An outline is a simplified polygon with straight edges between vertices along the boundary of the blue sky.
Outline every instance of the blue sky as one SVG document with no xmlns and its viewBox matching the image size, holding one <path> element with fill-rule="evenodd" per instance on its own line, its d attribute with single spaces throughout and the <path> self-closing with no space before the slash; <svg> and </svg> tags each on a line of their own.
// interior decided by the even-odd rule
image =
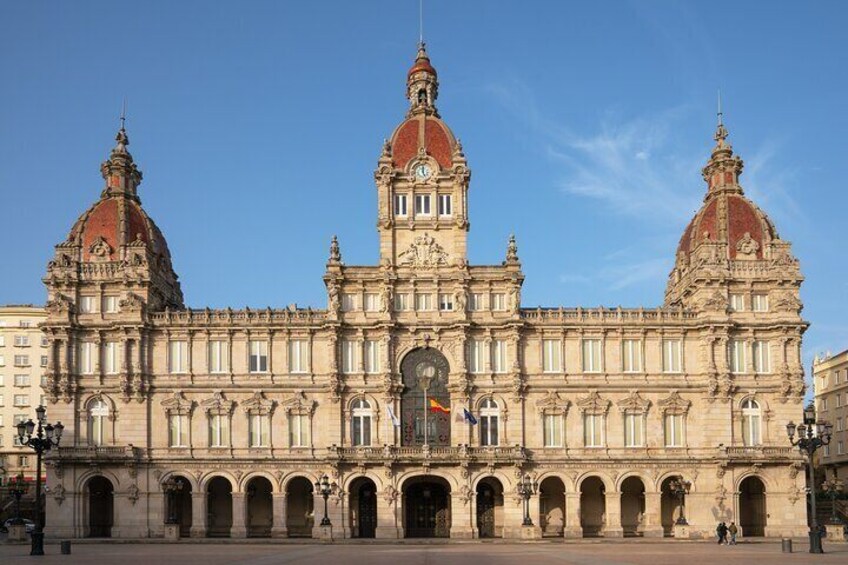
<svg viewBox="0 0 848 565">
<path fill-rule="evenodd" d="M 746 163 L 742 186 L 793 244 L 807 279 L 803 289 L 804 315 L 812 324 L 805 341 L 805 353 L 848 348 L 848 274 L 845 245 L 848 34 L 844 33 L 848 4 L 841 2 L 532 2 L 428 0 L 425 10 L 425 37 L 440 78 L 439 111 L 462 141 L 472 169 L 470 255 L 472 263 L 500 263 L 510 231 L 517 234 L 525 275 L 524 305 L 659 305 L 678 239 L 706 191 L 699 173 L 712 147 L 717 89 L 721 87 L 730 141 Z M 146 209 L 165 232 L 189 306 L 325 305 L 322 277 L 330 236 L 337 232 L 347 264 L 372 264 L 378 255 L 373 171 L 382 142 L 405 115 L 404 76 L 415 55 L 418 1 L 349 1 L 299 2 L 6 2 L 0 8 L 0 188 L 5 245 L 0 303 L 44 302 L 41 279 L 53 245 L 64 239 L 75 218 L 96 200 L 103 186 L 98 167 L 113 144 L 122 99 L 127 96 L 130 148 L 145 177 L 139 191 Z"/>
</svg>

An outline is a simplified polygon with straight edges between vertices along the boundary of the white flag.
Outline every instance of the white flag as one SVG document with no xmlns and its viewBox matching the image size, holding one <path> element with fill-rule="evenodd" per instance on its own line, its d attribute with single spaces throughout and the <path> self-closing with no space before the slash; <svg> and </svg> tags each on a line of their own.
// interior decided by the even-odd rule
<svg viewBox="0 0 848 565">
<path fill-rule="evenodd" d="M 387 403 L 387 409 L 388 415 L 394 427 L 401 427 L 401 423 L 400 421 L 395 414 L 391 405 Z"/>
</svg>

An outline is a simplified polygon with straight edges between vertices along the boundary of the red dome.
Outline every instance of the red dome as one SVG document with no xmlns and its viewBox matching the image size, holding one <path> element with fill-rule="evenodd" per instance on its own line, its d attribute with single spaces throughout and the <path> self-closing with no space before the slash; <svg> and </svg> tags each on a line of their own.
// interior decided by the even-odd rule
<svg viewBox="0 0 848 565">
<path fill-rule="evenodd" d="M 397 168 L 404 168 L 412 158 L 418 155 L 420 129 L 423 123 L 424 130 L 423 140 L 426 153 L 437 161 L 442 168 L 451 168 L 453 152 L 456 144 L 454 136 L 446 125 L 439 119 L 429 115 L 423 119 L 417 116 L 406 120 L 395 130 L 391 140 L 393 165 Z"/>
<path fill-rule="evenodd" d="M 417 72 L 422 71 L 428 72 L 437 77 L 437 73 L 435 69 L 431 64 L 429 58 L 418 58 L 408 72 L 408 76 L 410 76 Z"/>
<path fill-rule="evenodd" d="M 747 235 L 758 244 L 756 255 L 758 259 L 763 258 L 764 245 L 776 237 L 776 232 L 773 225 L 766 215 L 749 200 L 740 194 L 718 194 L 709 198 L 705 204 L 688 225 L 678 246 L 678 255 L 681 251 L 687 255 L 703 241 L 727 241 L 728 245 L 729 258 L 734 259 L 737 254 L 737 246 Z"/>
</svg>

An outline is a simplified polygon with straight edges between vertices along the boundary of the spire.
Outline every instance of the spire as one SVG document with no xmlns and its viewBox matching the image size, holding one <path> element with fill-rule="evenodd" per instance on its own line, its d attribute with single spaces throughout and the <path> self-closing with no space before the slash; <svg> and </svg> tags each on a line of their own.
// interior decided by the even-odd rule
<svg viewBox="0 0 848 565">
<path fill-rule="evenodd" d="M 426 50 L 426 45 L 422 40 L 418 45 L 417 55 L 414 63 L 408 72 L 407 85 L 407 97 L 411 103 L 410 114 L 422 112 L 436 114 L 435 101 L 438 95 L 438 89 L 437 72 L 431 63 Z"/>
<path fill-rule="evenodd" d="M 142 174 L 133 161 L 132 157 L 127 148 L 130 142 L 125 128 L 126 114 L 125 101 L 120 120 L 120 127 L 115 137 L 116 145 L 112 150 L 109 157 L 101 166 L 101 173 L 107 184 L 102 196 L 123 195 L 138 201 L 137 188 L 141 181 Z"/>
<path fill-rule="evenodd" d="M 729 136 L 728 131 L 723 123 L 723 115 L 720 89 L 718 95 L 717 124 L 716 131 L 713 137 L 716 142 L 708 162 L 702 171 L 702 175 L 708 186 L 707 199 L 718 193 L 743 193 L 738 181 L 744 165 L 742 159 L 733 153 L 732 146 L 726 141 Z"/>
</svg>

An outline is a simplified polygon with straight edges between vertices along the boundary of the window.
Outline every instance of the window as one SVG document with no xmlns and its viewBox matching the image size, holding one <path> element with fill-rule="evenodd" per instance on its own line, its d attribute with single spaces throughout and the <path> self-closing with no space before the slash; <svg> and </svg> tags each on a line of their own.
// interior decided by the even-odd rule
<svg viewBox="0 0 848 565">
<path fill-rule="evenodd" d="M 355 400 L 352 406 L 352 441 L 353 445 L 358 447 L 371 445 L 371 431 L 372 411 L 370 403 L 364 399 L 360 398 Z"/>
<path fill-rule="evenodd" d="M 366 293 L 364 296 L 364 310 L 370 312 L 375 312 L 380 310 L 380 296 L 376 293 Z"/>
<path fill-rule="evenodd" d="M 468 341 L 468 364 L 469 372 L 474 373 L 481 373 L 485 370 L 484 363 L 483 348 L 484 344 L 482 341 L 472 339 Z"/>
<path fill-rule="evenodd" d="M 14 386 L 20 387 L 30 386 L 30 376 L 26 374 L 15 374 L 14 377 Z"/>
<path fill-rule="evenodd" d="M 107 403 L 101 399 L 95 399 L 89 405 L 88 424 L 89 422 L 89 441 L 90 445 L 100 446 L 104 444 L 105 430 L 107 425 L 109 414 L 109 409 Z"/>
<path fill-rule="evenodd" d="M 499 408 L 496 402 L 489 397 L 483 401 L 480 411 L 480 420 L 481 446 L 497 446 L 499 441 L 499 421 Z"/>
<path fill-rule="evenodd" d="M 603 415 L 587 413 L 583 415 L 584 431 L 584 447 L 601 447 L 603 444 L 602 430 L 603 432 Z"/>
<path fill-rule="evenodd" d="M 746 369 L 745 346 L 744 340 L 730 340 L 729 344 L 730 368 L 732 373 L 744 373 Z"/>
<path fill-rule="evenodd" d="M 415 212 L 416 216 L 431 216 L 431 210 L 430 195 L 426 194 L 416 194 L 415 197 Z"/>
<path fill-rule="evenodd" d="M 30 399 L 29 395 L 23 394 L 15 394 L 13 398 L 13 405 L 17 407 L 24 407 L 30 405 Z"/>
<path fill-rule="evenodd" d="M 81 296 L 79 301 L 79 305 L 80 313 L 92 313 L 96 312 L 96 304 L 94 296 Z"/>
<path fill-rule="evenodd" d="M 110 341 L 104 344 L 103 356 L 104 354 L 103 371 L 106 374 L 117 374 L 119 370 L 118 353 L 118 342 Z"/>
<path fill-rule="evenodd" d="M 664 425 L 665 447 L 683 447 L 683 431 L 682 427 L 683 423 L 683 414 L 666 413 L 664 420 Z"/>
<path fill-rule="evenodd" d="M 4 406 L 5 405 L 4 401 L 4 397 L 2 393 L 0 393 L 0 406 Z"/>
<path fill-rule="evenodd" d="M 14 335 L 14 345 L 18 347 L 26 347 L 30 345 L 29 336 L 25 335 Z"/>
<path fill-rule="evenodd" d="M 747 399 L 742 403 L 742 432 L 744 445 L 749 446 L 761 445 L 761 416 L 759 404 L 755 400 Z"/>
<path fill-rule="evenodd" d="M 506 297 L 504 293 L 493 293 L 491 296 L 491 307 L 493 311 L 506 311 Z"/>
<path fill-rule="evenodd" d="M 842 398 L 841 393 L 837 393 L 835 396 L 835 404 L 836 408 L 840 408 L 842 405 Z"/>
<path fill-rule="evenodd" d="M 5 347 L 5 337 L 4 335 L 0 335 L 0 347 Z"/>
<path fill-rule="evenodd" d="M 169 347 L 169 372 L 173 374 L 179 374 L 187 372 L 187 341 L 171 341 Z"/>
<path fill-rule="evenodd" d="M 289 371 L 292 373 L 303 373 L 307 372 L 308 362 L 308 344 L 306 340 L 294 339 L 289 342 Z"/>
<path fill-rule="evenodd" d="M 421 311 L 428 311 L 432 309 L 432 295 L 425 293 L 415 293 L 415 304 L 416 310 Z"/>
<path fill-rule="evenodd" d="M 823 457 L 829 457 L 830 455 L 830 446 L 829 444 L 823 446 L 824 450 Z"/>
<path fill-rule="evenodd" d="M 841 433 L 844 429 L 844 425 L 843 420 L 841 417 L 836 419 L 836 431 Z"/>
<path fill-rule="evenodd" d="M 502 340 L 493 340 L 491 343 L 491 357 L 492 369 L 494 373 L 505 373 L 507 369 L 506 351 L 507 347 L 506 341 Z"/>
<path fill-rule="evenodd" d="M 263 373 L 268 371 L 268 345 L 266 341 L 249 341 L 249 373 Z"/>
<path fill-rule="evenodd" d="M 448 194 L 444 194 L 438 196 L 438 212 L 439 216 L 452 216 L 452 196 Z"/>
<path fill-rule="evenodd" d="M 583 372 L 601 372 L 601 341 L 598 339 L 584 339 L 582 342 L 583 366 Z"/>
<path fill-rule="evenodd" d="M 626 412 L 624 415 L 625 447 L 640 447 L 644 445 L 644 418 L 642 413 Z"/>
<path fill-rule="evenodd" d="M 837 455 L 843 455 L 844 453 L 844 444 L 843 440 L 839 440 L 837 443 Z"/>
<path fill-rule="evenodd" d="M 662 339 L 663 359 L 663 372 L 670 373 L 677 373 L 681 372 L 681 341 L 676 339 Z"/>
<path fill-rule="evenodd" d="M 409 294 L 400 293 L 394 295 L 394 307 L 395 311 L 408 311 L 410 308 Z"/>
<path fill-rule="evenodd" d="M 96 344 L 92 342 L 81 342 L 78 346 L 78 351 L 79 355 L 78 362 L 78 370 L 80 374 L 92 374 L 94 371 L 94 362 L 96 358 Z"/>
<path fill-rule="evenodd" d="M 350 374 L 356 372 L 358 368 L 358 357 L 357 352 L 358 342 L 350 340 L 341 340 L 342 366 L 342 373 Z"/>
<path fill-rule="evenodd" d="M 41 355 L 40 358 L 40 366 L 43 367 L 47 367 L 49 359 L 50 358 L 46 355 Z"/>
<path fill-rule="evenodd" d="M 41 338 L 40 343 L 42 347 L 46 347 L 49 345 L 49 341 L 47 337 L 45 336 L 41 336 Z"/>
<path fill-rule="evenodd" d="M 641 353 L 642 349 L 640 340 L 632 339 L 626 339 L 622 341 L 622 366 L 623 372 L 630 373 L 642 372 L 642 357 Z"/>
<path fill-rule="evenodd" d="M 823 397 L 820 402 L 820 408 L 823 412 L 828 410 L 828 397 Z"/>
<path fill-rule="evenodd" d="M 225 414 L 213 413 L 209 415 L 209 447 L 228 447 L 230 438 L 229 429 L 229 415 Z"/>
<path fill-rule="evenodd" d="M 544 414 L 544 447 L 562 447 L 562 423 L 563 417 L 559 414 Z"/>
<path fill-rule="evenodd" d="M 14 359 L 14 366 L 20 367 L 29 366 L 29 355 L 15 355 L 13 361 Z"/>
<path fill-rule="evenodd" d="M 105 313 L 117 313 L 119 309 L 118 306 L 118 296 L 103 296 L 103 302 L 102 311 Z"/>
<path fill-rule="evenodd" d="M 309 418 L 307 414 L 290 413 L 288 417 L 289 429 L 289 439 L 290 447 L 309 447 Z"/>
<path fill-rule="evenodd" d="M 265 447 L 269 447 L 269 431 L 268 416 L 258 412 L 251 412 L 248 415 L 249 433 L 249 446 L 253 448 Z"/>
<path fill-rule="evenodd" d="M 5 365 L 5 357 L 4 355 L 0 355 L 0 367 L 6 366 Z"/>
<path fill-rule="evenodd" d="M 757 340 L 753 342 L 752 348 L 752 352 L 754 364 L 754 371 L 757 373 L 770 373 L 770 345 L 768 341 Z"/>
<path fill-rule="evenodd" d="M 454 309 L 453 296 L 448 293 L 440 293 L 439 296 L 439 311 L 453 311 Z"/>
<path fill-rule="evenodd" d="M 169 447 L 179 448 L 180 447 L 188 447 L 189 418 L 188 414 L 169 413 Z"/>
<path fill-rule="evenodd" d="M 737 312 L 741 312 L 745 310 L 745 306 L 744 295 L 739 293 L 730 293 L 730 310 Z"/>
<path fill-rule="evenodd" d="M 364 365 L 365 373 L 370 374 L 374 374 L 380 372 L 380 348 L 379 350 L 380 343 L 376 340 L 365 340 L 364 345 Z"/>
<path fill-rule="evenodd" d="M 548 373 L 557 373 L 562 371 L 562 364 L 561 360 L 562 356 L 562 340 L 547 339 L 543 339 L 543 372 Z"/>
<path fill-rule="evenodd" d="M 752 310 L 755 312 L 768 312 L 768 294 L 752 294 Z"/>
<path fill-rule="evenodd" d="M 21 455 L 23 456 L 18 456 L 18 466 L 22 468 L 28 468 L 29 466 L 29 456 L 27 456 Z"/>
<path fill-rule="evenodd" d="M 484 309 L 484 294 L 480 293 L 470 293 L 469 309 L 472 311 L 480 311 Z"/>
<path fill-rule="evenodd" d="M 342 311 L 346 312 L 353 311 L 357 310 L 357 297 L 355 294 L 347 293 L 342 293 L 341 298 L 341 307 Z"/>
<path fill-rule="evenodd" d="M 49 379 L 47 375 L 42 375 L 40 378 L 40 385 L 43 389 L 44 388 L 48 387 L 49 383 Z M 0 379 L 0 385 L 2 385 L 2 379 Z"/>
<path fill-rule="evenodd" d="M 223 340 L 210 340 L 208 343 L 208 359 L 209 373 L 214 374 L 219 374 L 229 372 L 228 346 L 228 342 Z"/>
<path fill-rule="evenodd" d="M 407 194 L 395 194 L 394 201 L 394 215 L 397 217 L 405 217 L 408 215 L 407 208 Z"/>
<path fill-rule="evenodd" d="M 26 421 L 30 418 L 25 414 L 15 414 L 13 418 L 13 425 L 16 427 L 19 423 L 24 422 L 28 422 Z"/>
</svg>

